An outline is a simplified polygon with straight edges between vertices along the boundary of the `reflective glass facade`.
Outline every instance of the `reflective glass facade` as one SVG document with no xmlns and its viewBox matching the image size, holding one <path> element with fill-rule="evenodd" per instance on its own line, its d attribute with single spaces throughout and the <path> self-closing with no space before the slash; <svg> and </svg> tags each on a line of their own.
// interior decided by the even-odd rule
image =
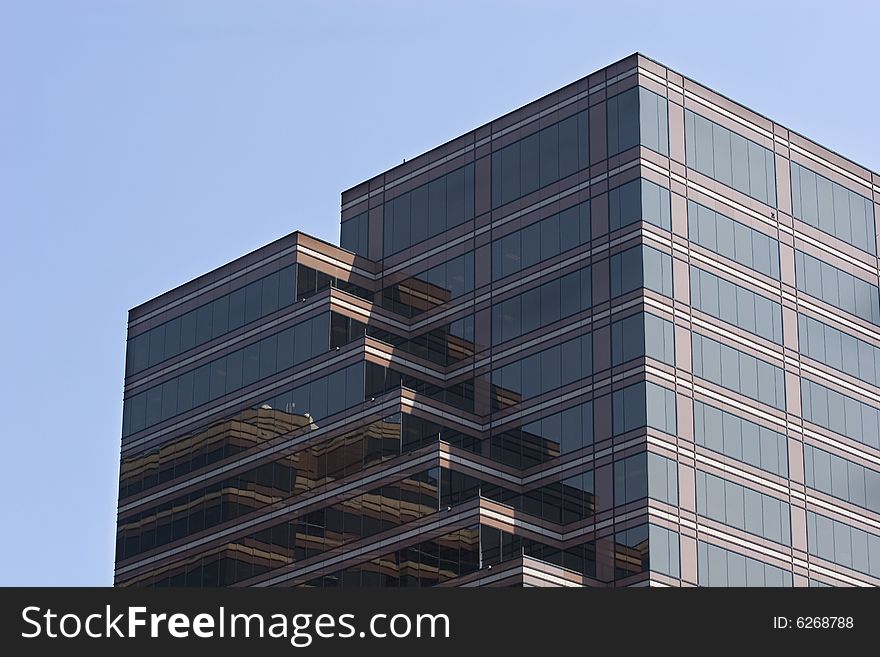
<svg viewBox="0 0 880 657">
<path fill-rule="evenodd" d="M 514 586 L 880 586 L 880 289 L 874 220 L 880 177 L 640 55 L 634 55 L 342 193 L 340 248 L 296 232 L 131 310 L 129 315 L 115 578 L 119 586 L 291 586 L 324 587 L 507 585 Z"/>
</svg>

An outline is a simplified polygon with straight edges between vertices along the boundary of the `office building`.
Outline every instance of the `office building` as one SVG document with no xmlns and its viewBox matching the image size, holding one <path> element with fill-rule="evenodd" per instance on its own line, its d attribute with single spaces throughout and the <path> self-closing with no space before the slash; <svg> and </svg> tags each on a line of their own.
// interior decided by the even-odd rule
<svg viewBox="0 0 880 657">
<path fill-rule="evenodd" d="M 633 55 L 343 192 L 340 248 L 296 232 L 131 310 L 129 321 L 115 582 L 124 586 L 843 586 L 880 585 L 880 304 L 876 220 L 880 176 L 641 55 Z"/>
</svg>

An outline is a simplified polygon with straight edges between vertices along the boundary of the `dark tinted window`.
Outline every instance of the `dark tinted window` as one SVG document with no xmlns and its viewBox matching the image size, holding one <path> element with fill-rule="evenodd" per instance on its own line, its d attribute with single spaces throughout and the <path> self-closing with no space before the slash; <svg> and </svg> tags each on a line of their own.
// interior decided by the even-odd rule
<svg viewBox="0 0 880 657">
<path fill-rule="evenodd" d="M 807 516 L 807 530 L 808 546 L 810 554 L 845 567 L 876 577 L 880 577 L 880 537 L 839 521 L 808 511 Z"/>
<path fill-rule="evenodd" d="M 609 98 L 606 105 L 608 153 L 609 157 L 640 144 L 664 155 L 668 155 L 668 112 L 666 99 L 644 88 L 635 87 L 615 96 Z"/>
<path fill-rule="evenodd" d="M 266 276 L 243 287 L 129 339 L 126 364 L 126 374 L 130 376 L 238 328 L 247 322 L 251 322 L 292 303 L 294 299 L 295 281 L 294 265 Z"/>
<path fill-rule="evenodd" d="M 694 308 L 723 321 L 732 324 L 772 342 L 782 345 L 782 311 L 781 304 L 705 270 L 690 266 L 691 302 Z"/>
<path fill-rule="evenodd" d="M 873 324 L 880 325 L 880 293 L 877 286 L 801 251 L 796 251 L 795 256 L 797 289 Z"/>
<path fill-rule="evenodd" d="M 493 409 L 499 409 L 539 395 L 590 376 L 592 372 L 592 334 L 585 334 L 493 370 L 491 376 Z"/>
<path fill-rule="evenodd" d="M 388 201 L 384 204 L 383 217 L 383 255 L 389 256 L 411 246 L 470 220 L 474 218 L 474 164 L 468 164 L 435 180 L 425 184 Z"/>
<path fill-rule="evenodd" d="M 787 440 L 785 435 L 700 401 L 694 401 L 694 430 L 696 443 L 720 453 L 753 466 L 783 477 L 788 477 Z"/>
<path fill-rule="evenodd" d="M 813 381 L 801 378 L 802 415 L 804 419 L 870 447 L 880 450 L 880 411 L 874 406 L 845 395 Z"/>
<path fill-rule="evenodd" d="M 538 328 L 558 319 L 566 317 L 589 308 L 592 304 L 591 289 L 591 267 L 586 267 L 501 302 L 495 303 L 492 307 L 492 343 L 498 344 Z"/>
<path fill-rule="evenodd" d="M 693 332 L 692 337 L 692 361 L 694 375 L 736 392 L 752 399 L 769 405 L 780 410 L 785 410 L 785 396 L 784 373 L 780 367 L 707 337 Z"/>
<path fill-rule="evenodd" d="M 645 221 L 666 230 L 671 230 L 671 215 L 669 190 L 645 179 L 637 179 L 609 191 L 609 215 L 610 227 L 612 231 L 640 221 Z"/>
<path fill-rule="evenodd" d="M 342 222 L 340 242 L 341 247 L 364 257 L 369 257 L 369 247 L 368 242 L 369 228 L 368 213 L 364 212 L 346 221 Z"/>
<path fill-rule="evenodd" d="M 686 154 L 688 166 L 768 205 L 776 206 L 775 166 L 773 153 L 762 146 L 689 110 L 685 110 Z"/>
<path fill-rule="evenodd" d="M 573 174 L 589 165 L 588 128 L 588 111 L 582 111 L 494 152 L 492 156 L 492 208 L 503 205 L 549 184 Z"/>
<path fill-rule="evenodd" d="M 648 426 L 673 435 L 676 434 L 676 401 L 674 392 L 651 382 L 644 381 L 615 391 L 612 396 L 613 430 L 615 436 L 639 428 Z"/>
<path fill-rule="evenodd" d="M 612 364 L 617 365 L 633 359 L 646 356 L 674 366 L 674 330 L 671 322 L 651 314 L 639 313 L 614 322 L 612 326 Z"/>
<path fill-rule="evenodd" d="M 790 509 L 788 504 L 776 498 L 709 473 L 698 470 L 696 480 L 697 502 L 697 512 L 701 515 L 750 533 L 758 535 L 781 544 L 791 545 Z"/>
<path fill-rule="evenodd" d="M 798 314 L 798 347 L 803 355 L 876 386 L 880 386 L 880 348 L 872 344 L 806 315 Z"/>
<path fill-rule="evenodd" d="M 793 585 L 791 572 L 743 555 L 699 540 L 698 547 L 698 584 L 704 587 L 789 587 Z"/>
<path fill-rule="evenodd" d="M 590 202 L 586 201 L 517 231 L 492 241 L 492 270 L 493 280 L 497 280 L 521 270 L 526 267 L 556 256 L 579 245 L 588 243 L 590 239 Z"/>
<path fill-rule="evenodd" d="M 329 346 L 329 312 L 253 343 L 191 371 L 184 373 L 125 400 L 123 436 L 127 435 L 158 423 L 274 374 L 282 370 L 328 350 Z"/>
<path fill-rule="evenodd" d="M 791 161 L 792 199 L 794 217 L 814 227 L 872 254 L 876 254 L 876 244 L 874 206 L 871 200 L 796 163 Z"/>
<path fill-rule="evenodd" d="M 610 260 L 611 278 L 611 296 L 616 297 L 642 287 L 655 291 L 666 296 L 672 296 L 673 291 L 672 270 L 672 259 L 670 255 L 657 250 L 651 247 L 639 245 L 613 255 Z"/>
<path fill-rule="evenodd" d="M 712 251 L 775 279 L 779 279 L 779 249 L 777 240 L 706 207 L 688 200 L 689 240 Z"/>
</svg>

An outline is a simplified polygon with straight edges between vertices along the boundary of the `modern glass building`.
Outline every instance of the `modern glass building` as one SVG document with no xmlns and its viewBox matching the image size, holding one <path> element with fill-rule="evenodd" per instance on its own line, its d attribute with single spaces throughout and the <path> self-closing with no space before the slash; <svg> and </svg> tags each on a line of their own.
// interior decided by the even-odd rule
<svg viewBox="0 0 880 657">
<path fill-rule="evenodd" d="M 123 586 L 646 586 L 859 586 L 880 584 L 880 302 L 876 221 L 880 176 L 641 55 L 633 55 L 342 193 L 341 248 L 296 232 L 131 310 L 129 317 L 115 582 Z"/>
</svg>

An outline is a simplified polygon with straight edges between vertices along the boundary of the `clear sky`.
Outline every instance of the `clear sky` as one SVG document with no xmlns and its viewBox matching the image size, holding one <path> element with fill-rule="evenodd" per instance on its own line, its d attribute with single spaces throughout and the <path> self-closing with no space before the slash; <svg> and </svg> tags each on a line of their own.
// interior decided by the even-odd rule
<svg viewBox="0 0 880 657">
<path fill-rule="evenodd" d="M 874 170 L 880 170 L 876 45 L 880 5 L 870 2 L 629 2 L 480 2 L 300 2 L 276 0 L 0 0 L 0 280 L 3 420 L 0 424 L 0 585 L 109 585 L 112 577 L 127 309 L 298 228 L 334 243 L 338 237 L 339 194 L 343 189 L 638 50 Z"/>
</svg>

